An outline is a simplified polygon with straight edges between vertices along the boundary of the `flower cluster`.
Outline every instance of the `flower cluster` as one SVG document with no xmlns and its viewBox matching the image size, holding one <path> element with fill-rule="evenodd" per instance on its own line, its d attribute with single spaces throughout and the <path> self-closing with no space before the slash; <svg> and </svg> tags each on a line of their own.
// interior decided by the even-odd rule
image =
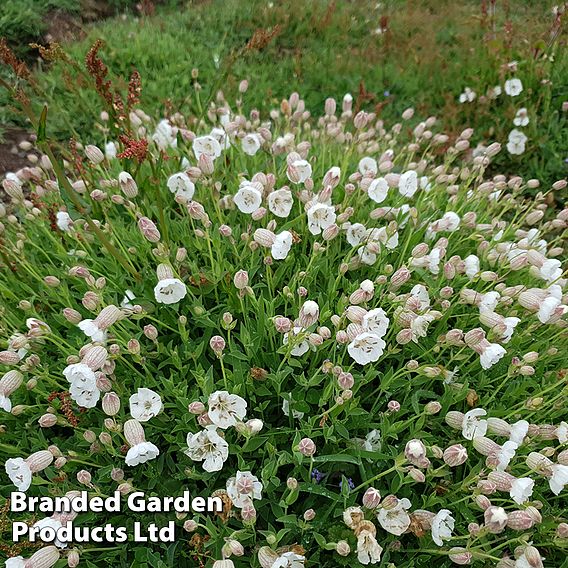
<svg viewBox="0 0 568 568">
<path fill-rule="evenodd" d="M 0 287 L 6 300 L 2 308 L 0 400 L 4 495 L 14 488 L 34 494 L 66 495 L 85 488 L 99 496 L 143 490 L 163 496 L 183 493 L 221 497 L 223 511 L 176 515 L 184 527 L 182 547 L 161 550 L 161 555 L 214 567 L 300 568 L 391 563 L 407 567 L 429 556 L 452 563 L 539 568 L 545 555 L 553 565 L 565 558 L 568 524 L 560 499 L 568 482 L 567 372 L 565 366 L 568 289 L 564 260 L 568 212 L 551 206 L 568 184 L 496 173 L 493 161 L 502 148 L 493 141 L 470 152 L 471 128 L 450 136 L 433 116 L 420 121 L 409 108 L 398 123 L 388 127 L 374 112 L 355 111 L 353 97 L 326 100 L 324 114 L 314 119 L 297 92 L 264 117 L 255 108 L 245 115 L 242 100 L 231 106 L 220 93 L 207 109 L 207 119 L 176 113 L 156 123 L 139 107 L 127 116 L 129 139 L 147 148 L 143 161 L 127 156 L 124 136 L 109 134 L 103 145 L 85 144 L 83 168 L 51 151 L 3 180 L 6 201 L 0 205 Z M 10 548 L 6 566 L 53 566 L 62 556 L 74 567 L 89 553 L 90 544 L 57 541 L 25 556 Z M 520 130 L 512 130 L 508 153 L 521 154 L 527 139 Z M 505 95 L 517 98 L 523 91 L 521 80 L 511 77 L 504 84 Z M 517 129 L 529 124 L 527 109 L 519 109 L 513 122 Z M 120 565 L 122 551 L 112 548 L 103 562 Z M 476 94 L 467 88 L 459 100 L 472 102 Z M 51 518 L 39 522 L 59 526 L 68 519 Z"/>
</svg>

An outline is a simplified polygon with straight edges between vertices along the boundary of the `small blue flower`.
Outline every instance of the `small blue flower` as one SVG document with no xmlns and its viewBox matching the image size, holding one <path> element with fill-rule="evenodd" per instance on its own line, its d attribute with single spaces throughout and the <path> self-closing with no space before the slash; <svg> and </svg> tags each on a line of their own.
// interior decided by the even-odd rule
<svg viewBox="0 0 568 568">
<path fill-rule="evenodd" d="M 355 485 L 352 479 L 348 477 L 347 481 L 349 490 L 353 490 L 355 487 Z M 343 481 L 340 481 L 339 486 L 340 489 L 342 489 L 342 485 Z"/>
<path fill-rule="evenodd" d="M 312 478 L 315 479 L 316 483 L 320 483 L 322 481 L 325 476 L 326 475 L 318 470 L 319 469 L 314 468 L 311 475 Z"/>
<path fill-rule="evenodd" d="M 383 94 L 384 94 L 384 97 L 389 97 L 391 93 L 390 92 L 389 90 L 385 90 Z"/>
</svg>

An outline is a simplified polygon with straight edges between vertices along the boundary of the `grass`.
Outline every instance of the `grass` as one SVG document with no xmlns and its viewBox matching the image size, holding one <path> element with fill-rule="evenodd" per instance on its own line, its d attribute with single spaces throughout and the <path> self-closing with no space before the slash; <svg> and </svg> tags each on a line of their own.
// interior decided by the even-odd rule
<svg viewBox="0 0 568 568">
<path fill-rule="evenodd" d="M 419 3 L 403 1 L 311 2 L 216 1 L 189 2 L 183 9 L 160 9 L 153 17 L 126 16 L 92 26 L 84 40 L 64 46 L 73 59 L 82 61 L 90 45 L 98 38 L 105 40 L 104 58 L 113 74 L 126 78 L 135 67 L 144 78 L 142 105 L 156 117 L 165 111 L 199 112 L 198 106 L 212 100 L 220 87 L 231 98 L 243 78 L 250 80 L 246 98 L 268 108 L 297 89 L 309 108 L 322 108 L 325 97 L 331 94 L 341 98 L 346 91 L 358 95 L 358 104 L 376 108 L 384 118 L 394 118 L 410 105 L 422 112 L 439 115 L 456 135 L 467 125 L 476 129 L 475 141 L 496 139 L 505 144 L 517 108 L 526 106 L 532 119 L 527 131 L 531 143 L 526 154 L 512 159 L 507 154 L 498 167 L 508 167 L 549 182 L 566 175 L 568 138 L 565 116 L 560 111 L 563 100 L 568 99 L 568 61 L 565 29 L 561 29 L 555 44 L 547 46 L 553 21 L 552 2 L 517 2 L 497 1 L 495 15 L 485 14 L 479 2 L 425 1 Z M 94 129 L 96 100 L 69 66 L 59 62 L 38 76 L 46 99 L 51 105 L 51 126 L 60 139 Z M 518 74 L 525 86 L 524 94 L 515 100 L 504 96 L 492 103 L 480 104 L 479 95 L 507 78 L 506 63 L 518 61 Z M 475 104 L 459 105 L 457 98 L 466 86 L 479 93 Z M 195 99 L 191 70 L 199 68 L 200 102 Z M 3 120 L 15 120 L 6 107 Z M 546 89 L 539 88 L 543 80 L 551 82 Z"/>
</svg>

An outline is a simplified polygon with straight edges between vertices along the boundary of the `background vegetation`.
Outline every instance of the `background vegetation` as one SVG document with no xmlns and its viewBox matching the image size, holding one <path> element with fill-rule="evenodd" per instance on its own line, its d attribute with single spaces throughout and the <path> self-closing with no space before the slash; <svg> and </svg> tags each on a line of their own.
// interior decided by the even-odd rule
<svg viewBox="0 0 568 568">
<path fill-rule="evenodd" d="M 380 2 L 366 0 L 333 2 L 318 0 L 312 2 L 215 0 L 178 3 L 173 1 L 157 7 L 147 2 L 136 5 L 128 0 L 114 0 L 105 4 L 116 10 L 127 10 L 123 16 L 80 28 L 80 40 L 63 44 L 72 59 L 82 61 L 90 45 L 98 38 L 105 40 L 104 58 L 112 73 L 126 78 L 135 67 L 143 78 L 142 107 L 155 117 L 174 110 L 199 112 L 221 87 L 228 97 L 234 97 L 241 79 L 249 79 L 247 99 L 262 107 L 271 107 L 293 90 L 299 90 L 309 109 L 321 109 L 326 96 L 352 93 L 361 107 L 373 108 L 388 120 L 409 106 L 442 117 L 447 127 L 458 133 L 467 125 L 477 129 L 473 142 L 495 139 L 505 143 L 517 109 L 526 106 L 532 121 L 525 130 L 529 140 L 526 154 L 514 157 L 505 154 L 495 165 L 549 182 L 567 175 L 568 131 L 561 103 L 568 99 L 568 51 L 566 47 L 566 26 L 553 13 L 554 1 L 535 2 L 426 0 L 419 2 L 396 0 Z M 60 62 L 50 65 L 40 64 L 39 82 L 50 107 L 51 125 L 60 139 L 94 127 L 93 96 L 68 64 Z M 62 10 L 75 10 L 79 2 L 60 0 L 39 3 L 35 0 L 9 0 L 3 5 L 0 32 L 21 47 L 30 37 L 41 33 L 43 19 L 53 5 Z M 507 65 L 515 61 L 525 88 L 520 97 L 484 101 L 482 96 L 511 73 Z M 4 99 L 0 116 L 3 123 L 18 123 L 18 118 Z M 474 103 L 460 104 L 457 99 L 466 86 L 478 94 Z M 198 103 L 192 96 L 196 81 L 191 74 L 198 68 L 201 91 Z"/>
</svg>

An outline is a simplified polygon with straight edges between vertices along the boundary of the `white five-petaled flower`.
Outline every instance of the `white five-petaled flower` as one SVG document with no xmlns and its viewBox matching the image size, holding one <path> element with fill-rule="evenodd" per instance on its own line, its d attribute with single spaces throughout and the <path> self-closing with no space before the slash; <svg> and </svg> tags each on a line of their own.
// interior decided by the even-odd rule
<svg viewBox="0 0 568 568">
<path fill-rule="evenodd" d="M 209 396 L 208 403 L 209 406 L 208 415 L 214 425 L 222 429 L 226 429 L 237 424 L 237 422 L 242 421 L 246 415 L 247 409 L 247 402 L 240 396 L 224 391 L 216 391 Z"/>
<path fill-rule="evenodd" d="M 96 376 L 93 370 L 84 363 L 77 363 L 69 365 L 64 369 L 63 374 L 70 383 L 70 387 L 69 391 L 72 399 L 81 406 L 87 408 L 93 408 L 97 403 L 100 397 L 100 393 L 96 383 Z"/>
<path fill-rule="evenodd" d="M 247 155 L 254 156 L 261 147 L 261 139 L 259 135 L 255 133 L 250 133 L 243 137 L 241 142 L 243 150 Z"/>
<path fill-rule="evenodd" d="M 370 157 L 363 157 L 359 162 L 358 166 L 359 172 L 363 175 L 371 174 L 372 175 L 376 175 L 378 171 L 378 167 L 377 163 L 375 159 Z"/>
<path fill-rule="evenodd" d="M 445 540 L 451 539 L 452 534 L 455 524 L 455 520 L 452 516 L 450 511 L 446 509 L 441 509 L 432 520 L 432 529 L 431 527 L 432 538 L 435 544 L 439 546 L 443 546 Z"/>
<path fill-rule="evenodd" d="M 410 501 L 406 498 L 401 498 L 395 506 L 389 509 L 379 508 L 377 512 L 377 519 L 382 528 L 391 534 L 398 536 L 402 535 L 410 526 L 411 520 L 407 512 L 411 505 Z"/>
<path fill-rule="evenodd" d="M 465 413 L 462 426 L 462 434 L 467 440 L 472 440 L 477 437 L 485 436 L 488 426 L 487 420 L 480 419 L 481 416 L 486 416 L 487 412 L 481 408 L 475 408 Z"/>
<path fill-rule="evenodd" d="M 361 530 L 357 536 L 357 559 L 362 565 L 375 564 L 380 562 L 383 549 L 378 543 L 374 534 L 368 530 Z"/>
<path fill-rule="evenodd" d="M 32 478 L 32 472 L 27 462 L 23 458 L 20 457 L 16 458 L 11 458 L 6 461 L 5 466 L 6 473 L 12 482 L 17 488 L 20 491 L 25 492 L 30 487 Z"/>
<path fill-rule="evenodd" d="M 324 230 L 336 222 L 336 215 L 334 207 L 323 203 L 316 203 L 307 210 L 308 222 L 308 227 L 311 234 L 316 235 L 320 234 Z"/>
<path fill-rule="evenodd" d="M 154 288 L 154 294 L 157 302 L 165 304 L 173 304 L 177 303 L 185 297 L 187 293 L 186 285 L 180 280 L 176 278 L 167 278 L 159 281 Z"/>
<path fill-rule="evenodd" d="M 383 202 L 387 198 L 389 188 L 388 183 L 384 178 L 380 177 L 373 180 L 369 186 L 367 193 L 370 198 L 377 203 Z"/>
<path fill-rule="evenodd" d="M 288 172 L 288 178 L 295 183 L 302 183 L 311 177 L 312 173 L 312 167 L 310 163 L 306 160 L 300 159 L 292 162 L 291 166 L 295 175 L 293 180 Z"/>
<path fill-rule="evenodd" d="M 155 392 L 147 388 L 138 388 L 138 392 L 130 396 L 129 402 L 130 408 L 130 412 L 133 418 L 141 422 L 146 422 L 159 413 L 162 409 L 162 401 L 160 396 Z"/>
<path fill-rule="evenodd" d="M 291 339 L 292 340 L 293 346 L 290 354 L 297 357 L 302 355 L 306 353 L 309 349 L 309 343 L 305 337 L 298 339 L 296 338 L 304 331 L 302 327 L 297 326 L 292 329 L 292 331 L 283 335 L 283 344 L 287 345 Z"/>
<path fill-rule="evenodd" d="M 469 87 L 465 87 L 464 92 L 461 93 L 459 97 L 459 102 L 461 103 L 472 102 L 474 101 L 476 97 L 476 93 L 470 88 Z"/>
<path fill-rule="evenodd" d="M 296 553 L 292 552 L 285 552 L 275 560 L 271 567 L 272 568 L 304 568 L 305 557 Z"/>
<path fill-rule="evenodd" d="M 389 319 L 382 308 L 376 308 L 371 310 L 364 315 L 362 321 L 362 326 L 365 331 L 371 333 L 378 335 L 379 337 L 383 337 L 386 333 L 389 325 Z"/>
<path fill-rule="evenodd" d="M 510 154 L 515 155 L 519 155 L 524 153 L 526 147 L 526 143 L 528 139 L 526 135 L 522 132 L 514 128 L 509 134 L 507 145 L 507 149 Z"/>
<path fill-rule="evenodd" d="M 359 223 L 354 223 L 348 225 L 346 233 L 346 238 L 348 242 L 351 246 L 357 246 L 366 240 L 367 233 L 367 229 L 363 224 Z"/>
<path fill-rule="evenodd" d="M 400 194 L 403 196 L 411 198 L 416 192 L 418 188 L 418 179 L 416 171 L 410 170 L 400 175 L 398 187 Z"/>
<path fill-rule="evenodd" d="M 252 475 L 251 471 L 237 471 L 236 475 L 228 479 L 226 485 L 227 493 L 236 508 L 242 508 L 248 504 L 252 504 L 252 499 L 262 500 L 262 493 L 263 486 L 256 476 Z"/>
<path fill-rule="evenodd" d="M 527 110 L 526 108 L 520 108 L 517 112 L 515 117 L 513 121 L 514 125 L 523 127 L 528 125 L 530 121 Z"/>
<path fill-rule="evenodd" d="M 242 182 L 238 191 L 233 197 L 233 201 L 239 210 L 243 213 L 250 214 L 259 209 L 262 201 L 262 195 L 259 189 L 248 182 Z"/>
<path fill-rule="evenodd" d="M 498 462 L 496 468 L 496 470 L 501 472 L 505 471 L 509 464 L 511 460 L 515 455 L 516 451 L 518 448 L 518 444 L 508 439 L 503 445 L 497 454 L 497 458 Z"/>
<path fill-rule="evenodd" d="M 195 157 L 198 161 L 202 153 L 208 156 L 213 160 L 220 156 L 222 151 L 221 145 L 219 143 L 216 138 L 210 135 L 205 135 L 207 136 L 196 137 L 193 142 L 192 145 Z"/>
<path fill-rule="evenodd" d="M 220 471 L 228 456 L 228 442 L 217 433 L 217 429 L 215 425 L 209 425 L 203 430 L 195 434 L 189 433 L 187 437 L 187 442 L 188 448 L 185 452 L 193 461 L 203 461 L 203 469 L 208 472 Z"/>
<path fill-rule="evenodd" d="M 129 466 L 135 466 L 156 458 L 159 454 L 159 449 L 151 442 L 143 441 L 129 448 L 125 458 L 125 463 Z"/>
<path fill-rule="evenodd" d="M 292 396 L 292 394 L 288 393 L 289 398 L 285 397 L 283 398 L 282 411 L 285 416 L 289 416 L 290 414 L 290 400 Z M 292 413 L 293 418 L 297 419 L 301 419 L 305 415 L 304 412 L 302 412 L 294 409 L 293 408 Z"/>
<path fill-rule="evenodd" d="M 191 201 L 195 191 L 195 186 L 189 177 L 185 172 L 179 172 L 170 176 L 167 181 L 167 186 L 169 191 L 185 201 Z"/>
<path fill-rule="evenodd" d="M 549 479 L 549 485 L 551 490 L 555 495 L 559 495 L 568 483 L 568 465 L 558 464 L 551 465 L 552 475 Z"/>
<path fill-rule="evenodd" d="M 293 236 L 291 232 L 287 231 L 283 231 L 275 236 L 274 242 L 271 247 L 271 251 L 272 257 L 276 260 L 281 260 L 286 259 L 291 249 L 293 241 Z"/>
<path fill-rule="evenodd" d="M 521 80 L 517 78 L 508 79 L 505 83 L 504 88 L 506 94 L 512 97 L 518 96 L 523 90 L 523 86 Z"/>
<path fill-rule="evenodd" d="M 293 206 L 293 198 L 292 193 L 289 189 L 283 188 L 269 193 L 267 200 L 269 209 L 275 216 L 282 218 L 288 217 Z"/>
<path fill-rule="evenodd" d="M 56 223 L 59 229 L 65 232 L 70 231 L 73 225 L 73 220 L 67 212 L 63 211 L 59 211 L 56 215 Z"/>
<path fill-rule="evenodd" d="M 511 497 L 517 504 L 521 505 L 527 501 L 532 495 L 533 490 L 534 486 L 534 480 L 527 477 L 518 478 L 513 481 L 509 492 Z"/>
<path fill-rule="evenodd" d="M 355 338 L 348 346 L 348 353 L 356 362 L 362 365 L 377 361 L 383 354 L 386 343 L 377 333 L 363 332 L 355 337 Z"/>
<path fill-rule="evenodd" d="M 88 337 L 95 342 L 104 343 L 107 338 L 107 333 L 105 329 L 100 329 L 93 319 L 86 319 L 79 322 L 78 326 L 85 334 Z"/>
</svg>

